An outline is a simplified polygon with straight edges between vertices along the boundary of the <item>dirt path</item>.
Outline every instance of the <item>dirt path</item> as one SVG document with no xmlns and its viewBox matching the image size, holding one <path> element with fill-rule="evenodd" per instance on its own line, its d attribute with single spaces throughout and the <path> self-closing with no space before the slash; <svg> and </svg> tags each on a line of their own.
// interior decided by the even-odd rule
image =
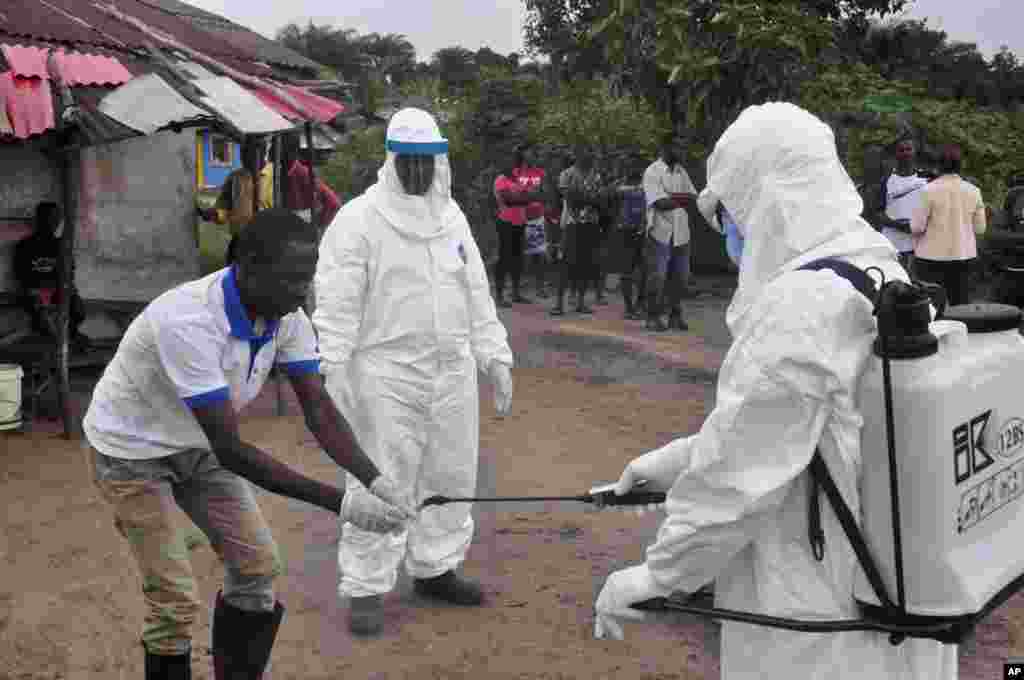
<svg viewBox="0 0 1024 680">
<path fill-rule="evenodd" d="M 260 502 L 280 544 L 289 571 L 278 583 L 288 612 L 273 656 L 273 680 L 506 678 L 510 679 L 619 678 L 634 680 L 718 678 L 716 626 L 676 616 L 629 630 L 626 643 L 594 641 L 591 636 L 593 599 L 608 572 L 638 562 L 656 529 L 659 517 L 589 512 L 577 503 L 476 507 L 477 537 L 464 570 L 484 583 L 491 604 L 475 611 L 429 606 L 414 597 L 405 579 L 387 601 L 389 620 L 385 635 L 376 640 L 351 640 L 345 626 L 345 605 L 335 596 L 337 527 L 331 515 L 260 491 Z M 600 308 L 593 319 L 568 317 L 554 324 L 540 306 L 519 306 L 504 315 L 517 356 L 515 412 L 507 419 L 494 418 L 488 388 L 482 388 L 480 494 L 560 494 L 584 492 L 593 482 L 614 479 L 630 457 L 698 428 L 712 400 L 715 370 L 728 346 L 720 299 L 704 298 L 690 302 L 692 334 L 650 336 L 635 322 L 621 321 L 621 307 Z M 6 503 L 0 550 L 0 680 L 99 680 L 142 678 L 141 650 L 136 639 L 142 616 L 132 559 L 87 482 L 80 443 L 56 439 L 43 430 L 33 434 L 1 437 L 0 490 Z M 274 418 L 270 390 L 247 414 L 243 435 L 320 479 L 335 480 L 337 468 L 314 445 L 289 398 L 288 417 Z M 961 679 L 980 680 L 1002 677 L 1002 664 L 1012 650 L 1024 655 L 1021 633 L 1024 602 L 1018 598 L 997 612 L 961 656 Z M 220 568 L 209 548 L 199 542 L 192 553 L 204 600 L 211 601 L 220 580 Z M 196 628 L 193 669 L 196 679 L 209 679 L 209 611 L 204 611 Z"/>
</svg>

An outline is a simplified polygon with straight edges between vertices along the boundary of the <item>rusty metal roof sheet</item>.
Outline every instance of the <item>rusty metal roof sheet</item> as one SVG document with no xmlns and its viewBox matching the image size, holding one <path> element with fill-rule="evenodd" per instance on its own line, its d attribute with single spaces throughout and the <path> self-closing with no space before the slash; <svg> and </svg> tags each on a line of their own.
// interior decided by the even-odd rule
<svg viewBox="0 0 1024 680">
<path fill-rule="evenodd" d="M 221 60 L 232 67 L 249 74 L 265 75 L 269 67 L 259 64 L 260 58 L 253 50 L 229 43 L 195 26 L 189 19 L 173 15 L 138 0 L 117 0 L 116 4 L 108 0 L 1 0 L 0 5 L 0 34 L 74 45 L 84 44 L 107 47 L 112 49 L 144 51 L 148 43 L 155 42 L 134 22 L 139 22 L 181 44 Z"/>
<path fill-rule="evenodd" d="M 139 0 L 142 2 L 173 15 L 187 19 L 200 29 L 208 32 L 236 47 L 252 52 L 265 62 L 316 73 L 323 69 L 322 65 L 279 43 L 223 17 L 178 0 Z"/>
<path fill-rule="evenodd" d="M 336 101 L 314 94 L 303 88 L 287 84 L 275 83 L 275 85 L 293 98 L 298 104 L 306 109 L 318 122 L 327 123 L 333 120 L 341 113 L 345 111 L 345 106 Z M 306 116 L 274 93 L 272 89 L 250 87 L 249 89 L 259 100 L 285 117 L 294 120 L 304 120 Z"/>
</svg>

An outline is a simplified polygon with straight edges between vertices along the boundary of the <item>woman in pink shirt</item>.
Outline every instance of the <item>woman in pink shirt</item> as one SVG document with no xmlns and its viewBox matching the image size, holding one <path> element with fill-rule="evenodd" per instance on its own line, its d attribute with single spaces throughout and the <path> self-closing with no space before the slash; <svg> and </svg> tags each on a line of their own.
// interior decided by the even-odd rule
<svg viewBox="0 0 1024 680">
<path fill-rule="evenodd" d="M 939 161 L 940 175 L 923 189 L 923 195 L 911 219 L 911 229 L 914 241 L 914 272 L 917 279 L 942 285 L 951 305 L 967 304 L 968 300 L 968 286 L 970 266 L 977 256 L 976 237 L 986 231 L 986 218 L 984 202 L 980 190 L 959 176 L 963 158 L 959 147 L 951 145 L 943 148 Z"/>
<path fill-rule="evenodd" d="M 528 207 L 542 199 L 540 186 L 522 182 L 517 176 L 516 169 L 523 165 L 524 154 L 522 149 L 517 149 L 508 167 L 494 180 L 494 193 L 498 209 L 496 224 L 499 243 L 499 255 L 495 273 L 495 293 L 496 303 L 502 307 L 509 307 L 514 303 L 527 303 L 531 301 L 520 294 L 520 288 L 525 247 L 525 235 Z M 508 278 L 512 279 L 513 291 L 511 300 L 507 300 L 504 295 L 505 283 Z"/>
</svg>

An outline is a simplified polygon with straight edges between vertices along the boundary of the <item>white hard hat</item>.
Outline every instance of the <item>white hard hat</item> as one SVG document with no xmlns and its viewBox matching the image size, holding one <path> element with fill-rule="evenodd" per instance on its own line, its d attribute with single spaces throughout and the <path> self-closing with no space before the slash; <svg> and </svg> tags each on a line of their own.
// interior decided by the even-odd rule
<svg viewBox="0 0 1024 680">
<path fill-rule="evenodd" d="M 436 121 L 428 112 L 417 108 L 404 108 L 393 115 L 388 126 L 386 138 L 386 150 L 397 154 L 418 155 L 433 155 L 446 154 L 448 150 L 448 140 L 442 136 Z"/>
</svg>

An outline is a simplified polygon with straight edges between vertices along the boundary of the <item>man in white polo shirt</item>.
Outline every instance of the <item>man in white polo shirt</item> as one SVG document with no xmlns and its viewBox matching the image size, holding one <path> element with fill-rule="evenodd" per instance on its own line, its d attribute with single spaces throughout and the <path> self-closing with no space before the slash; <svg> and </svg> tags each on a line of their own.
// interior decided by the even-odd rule
<svg viewBox="0 0 1024 680">
<path fill-rule="evenodd" d="M 883 180 L 880 193 L 881 203 L 876 222 L 880 227 L 883 235 L 887 237 L 899 253 L 900 262 L 909 272 L 912 266 L 914 250 L 914 244 L 910 227 L 911 217 L 921 203 L 924 194 L 923 189 L 929 182 L 928 178 L 919 173 L 916 164 L 916 152 L 914 140 L 908 136 L 898 141 L 895 147 L 896 169 Z"/>
<path fill-rule="evenodd" d="M 671 329 L 688 330 L 688 325 L 683 318 L 681 301 L 690 277 L 690 244 L 691 238 L 688 207 L 696 202 L 696 189 L 682 163 L 685 153 L 681 139 L 670 133 L 662 141 L 660 158 L 649 166 L 643 176 L 643 188 L 648 207 L 648 220 L 647 261 L 649 278 L 647 289 L 647 329 L 661 332 Z M 662 312 L 666 305 L 669 311 L 669 324 L 665 323 Z"/>
<path fill-rule="evenodd" d="M 142 576 L 146 613 L 142 635 L 148 680 L 178 680 L 190 678 L 191 626 L 201 605 L 184 538 L 172 518 L 176 503 L 206 535 L 225 566 L 224 585 L 215 605 L 212 642 L 216 679 L 261 677 L 284 612 L 271 585 L 283 569 L 274 540 L 246 480 L 274 493 L 301 500 L 339 514 L 342 521 L 381 533 L 401 530 L 415 514 L 411 504 L 364 454 L 347 423 L 323 389 L 316 340 L 310 320 L 300 308 L 315 272 L 317 257 L 317 229 L 285 209 L 260 212 L 239 235 L 236 265 L 168 291 L 152 302 L 130 326 L 97 386 L 84 421 L 94 481 L 106 501 L 113 507 L 116 528 L 130 543 Z M 309 428 L 328 455 L 364 485 L 347 491 L 307 477 L 239 438 L 238 412 L 258 395 L 274 363 L 287 372 Z"/>
</svg>

